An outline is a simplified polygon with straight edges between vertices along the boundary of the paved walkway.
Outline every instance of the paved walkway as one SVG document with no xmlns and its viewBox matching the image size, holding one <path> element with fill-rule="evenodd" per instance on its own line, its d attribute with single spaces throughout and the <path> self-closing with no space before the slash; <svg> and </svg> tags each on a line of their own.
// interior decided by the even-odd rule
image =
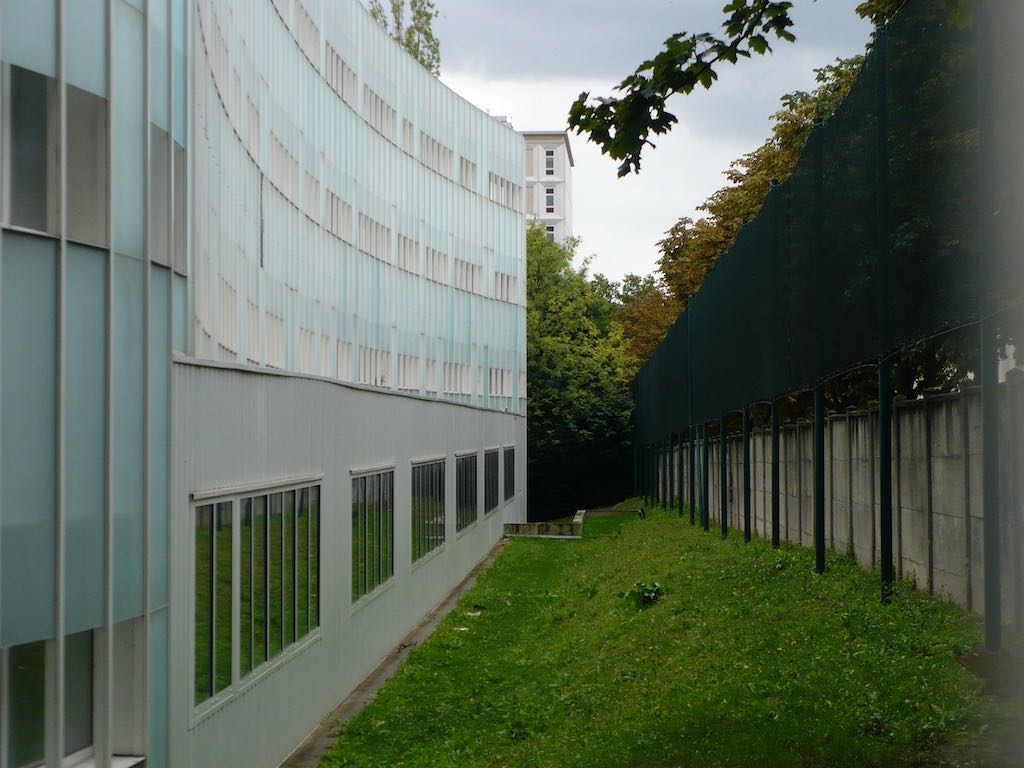
<svg viewBox="0 0 1024 768">
<path fill-rule="evenodd" d="M 442 602 L 423 618 L 419 624 L 381 661 L 344 701 L 324 718 L 319 725 L 279 768 L 317 768 L 323 756 L 337 740 L 340 727 L 346 722 L 357 715 L 368 703 L 374 700 L 377 691 L 395 672 L 408 656 L 411 650 L 429 636 L 444 617 L 453 610 L 458 600 L 475 584 L 481 573 L 490 566 L 507 541 L 502 538 L 491 551 Z"/>
</svg>

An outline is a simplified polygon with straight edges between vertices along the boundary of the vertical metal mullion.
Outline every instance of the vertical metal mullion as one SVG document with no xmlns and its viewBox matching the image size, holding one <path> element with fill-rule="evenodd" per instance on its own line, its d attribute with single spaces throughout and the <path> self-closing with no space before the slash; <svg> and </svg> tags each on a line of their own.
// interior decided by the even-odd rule
<svg viewBox="0 0 1024 768">
<path fill-rule="evenodd" d="M 270 498 L 269 494 L 263 497 L 263 659 L 266 663 L 270 658 L 270 565 L 272 561 L 273 554 L 270 550 Z"/>
<path fill-rule="evenodd" d="M 67 118 L 66 63 L 64 52 L 64 3 L 60 1 L 57 5 L 56 31 L 58 94 L 58 161 L 59 165 L 58 214 L 58 244 L 56 346 L 55 350 L 57 377 L 54 406 L 57 414 L 57 424 L 54 459 L 57 480 L 55 518 L 56 533 L 54 567 L 55 598 L 53 606 L 55 612 L 53 684 L 46 687 L 53 692 L 50 713 L 52 728 L 46 729 L 44 752 L 48 765 L 58 766 L 63 759 L 65 694 L 64 687 L 65 648 L 63 640 L 65 628 L 64 615 L 65 586 L 64 571 L 66 519 L 66 475 L 63 462 L 66 443 L 65 409 L 63 401 L 66 388 L 66 367 L 65 363 L 66 341 L 65 327 L 66 313 L 65 305 L 67 265 Z"/>
<path fill-rule="evenodd" d="M 751 474 L 750 465 L 751 461 L 750 428 L 750 413 L 749 406 L 745 406 L 742 412 L 742 438 L 743 442 L 742 453 L 743 473 L 742 477 L 744 542 L 750 542 L 752 536 L 751 527 Z"/>
<path fill-rule="evenodd" d="M 7 648 L 0 648 L 0 768 L 8 768 L 7 754 L 8 750 L 8 720 L 10 709 L 7 681 L 7 671 L 10 667 Z"/>
<path fill-rule="evenodd" d="M 138 735 L 145 754 L 149 754 L 149 673 L 151 664 L 149 644 L 150 586 L 150 488 L 152 484 L 150 456 L 150 425 L 152 401 L 150 368 L 151 322 L 150 314 L 152 269 L 150 234 L 151 124 L 150 85 L 150 14 L 148 1 L 141 10 L 144 27 L 143 42 L 143 130 L 144 134 L 143 225 L 143 257 L 144 261 L 142 381 L 143 392 L 142 439 L 143 460 L 142 531 L 142 646 L 146 655 L 142 666 L 145 671 L 137 686 L 143 701 L 137 703 L 142 709 L 142 733 Z M 232 570 L 238 567 L 238 557 L 232 556 Z M 232 534 L 232 547 L 237 546 L 237 537 Z M 232 589 L 232 603 L 236 600 L 237 590 Z M 233 518 L 232 532 L 237 528 L 237 518 Z M 232 643 L 233 657 L 237 652 L 237 643 Z M 169 47 L 173 47 L 168 34 Z M 232 585 L 236 581 L 232 573 Z M 235 676 L 233 667 L 232 682 Z"/>
<path fill-rule="evenodd" d="M 94 726 L 96 762 L 99 768 L 109 768 L 111 762 L 113 735 L 113 465 L 112 457 L 113 441 L 113 307 L 114 289 L 113 196 L 112 189 L 107 201 L 107 253 L 105 383 L 105 487 L 104 529 L 105 545 L 104 572 L 104 626 L 101 670 L 103 679 L 96 681 L 99 692 L 97 696 L 100 726 Z M 114 176 L 113 118 L 116 95 L 113 88 L 113 0 L 106 0 L 106 90 L 108 95 L 107 106 L 107 177 L 112 188 Z"/>
<path fill-rule="evenodd" d="M 298 556 L 299 542 L 298 531 L 299 503 L 301 499 L 300 490 L 296 489 L 293 493 L 294 499 L 292 513 L 292 607 L 293 643 L 301 637 L 299 633 L 298 616 L 299 584 L 298 577 Z M 307 537 L 308 535 L 308 524 L 307 526 Z"/>
<path fill-rule="evenodd" d="M 5 108 L 8 90 L 7 75 L 9 68 L 0 63 L 0 223 L 6 221 L 6 208 L 9 204 L 9 186 L 7 169 L 9 165 L 8 130 L 10 110 Z M 6 649 L 0 647 L 0 768 L 7 768 L 8 715 L 10 708 L 6 693 L 6 680 L 8 665 L 8 655 Z M 2 229 L 0 229 L 0 297 L 3 290 L 3 243 L 4 239 Z M 0 488 L 3 488 L 3 466 L 2 441 L 0 441 Z M 2 360 L 3 336 L 2 318 L 0 321 L 0 360 Z M 3 590 L 0 588 L 0 616 L 3 616 Z M 2 553 L 3 533 L 3 526 L 0 524 L 0 553 Z M 0 403 L 2 403 L 2 376 L 0 376 Z"/>
</svg>

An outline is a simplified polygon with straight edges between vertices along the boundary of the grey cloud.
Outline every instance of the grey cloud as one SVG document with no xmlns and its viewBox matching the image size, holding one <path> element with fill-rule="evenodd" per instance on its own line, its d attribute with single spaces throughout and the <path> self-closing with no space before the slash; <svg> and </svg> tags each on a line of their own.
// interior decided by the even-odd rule
<svg viewBox="0 0 1024 768">
<path fill-rule="evenodd" d="M 721 26 L 723 0 L 649 0 L 631 3 L 618 0 L 522 0 L 512 3 L 495 0 L 434 0 L 440 15 L 434 26 L 442 45 L 442 69 L 469 71 L 488 77 L 513 77 L 532 78 L 577 76 L 618 81 L 657 51 L 668 36 L 678 31 L 717 31 Z M 799 0 L 794 12 L 798 44 L 805 49 L 814 48 L 826 51 L 863 44 L 867 28 L 852 12 L 858 0 Z M 779 42 L 777 53 L 792 46 Z"/>
</svg>

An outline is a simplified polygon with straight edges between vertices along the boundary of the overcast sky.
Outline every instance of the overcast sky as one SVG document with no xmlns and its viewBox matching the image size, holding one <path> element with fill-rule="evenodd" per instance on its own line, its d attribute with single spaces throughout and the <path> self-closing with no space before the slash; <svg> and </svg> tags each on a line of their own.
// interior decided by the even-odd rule
<svg viewBox="0 0 1024 768">
<path fill-rule="evenodd" d="M 580 136 L 571 135 L 574 158 L 574 231 L 582 240 L 581 255 L 593 255 L 593 270 L 618 280 L 627 273 L 651 273 L 658 255 L 655 243 L 680 216 L 694 216 L 698 205 L 725 182 L 722 173 L 732 160 L 759 146 L 770 133 L 770 115 L 778 109 L 782 94 L 813 88 L 813 69 L 864 50 L 871 28 L 853 12 L 859 0 L 797 0 L 794 12 L 796 44 L 777 43 L 774 53 L 720 69 L 720 79 L 710 91 L 675 98 L 669 105 L 680 121 L 670 134 L 657 140 L 657 150 L 645 149 L 641 175 L 617 179 L 617 164 Z M 441 44 L 441 79 L 467 99 L 495 115 L 507 115 L 518 130 L 564 129 L 570 104 L 583 91 L 609 96 L 613 86 L 659 50 L 663 40 L 676 31 L 720 31 L 722 0 L 434 0 L 440 15 L 434 27 Z"/>
</svg>

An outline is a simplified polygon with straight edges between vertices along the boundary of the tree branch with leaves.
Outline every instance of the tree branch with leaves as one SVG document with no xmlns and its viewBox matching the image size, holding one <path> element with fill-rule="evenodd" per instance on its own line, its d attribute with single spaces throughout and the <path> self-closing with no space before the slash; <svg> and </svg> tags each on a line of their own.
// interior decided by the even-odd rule
<svg viewBox="0 0 1024 768">
<path fill-rule="evenodd" d="M 724 35 L 677 33 L 665 40 L 665 48 L 653 58 L 642 63 L 633 74 L 624 79 L 615 89 L 625 94 L 619 97 L 600 97 L 592 101 L 589 92 L 583 92 L 570 108 L 569 126 L 599 145 L 604 153 L 621 162 L 618 171 L 620 177 L 640 170 L 641 153 L 645 145 L 654 146 L 650 136 L 668 133 L 679 119 L 667 109 L 667 99 L 676 94 L 688 94 L 698 86 L 709 88 L 718 77 L 717 68 L 724 63 L 735 64 L 739 59 L 770 52 L 772 38 L 793 43 L 795 37 L 789 30 L 793 23 L 789 13 L 793 3 L 784 0 L 733 0 L 723 9 L 727 16 L 723 25 Z"/>
</svg>

